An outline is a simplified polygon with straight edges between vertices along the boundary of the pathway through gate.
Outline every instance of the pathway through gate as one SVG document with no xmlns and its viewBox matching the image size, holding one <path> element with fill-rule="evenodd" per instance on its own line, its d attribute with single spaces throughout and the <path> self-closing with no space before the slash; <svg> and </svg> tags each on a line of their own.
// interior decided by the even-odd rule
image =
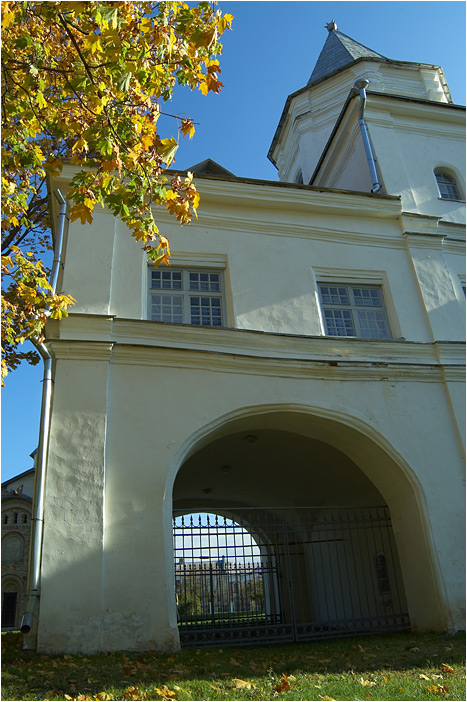
<svg viewBox="0 0 467 702">
<path fill-rule="evenodd" d="M 220 509 L 173 516 L 176 595 L 181 645 L 207 645 L 217 643 L 236 645 L 280 641 L 292 641 L 367 633 L 403 631 L 410 628 L 400 569 L 388 507 L 360 508 L 335 507 L 331 508 L 255 509 Z"/>
</svg>

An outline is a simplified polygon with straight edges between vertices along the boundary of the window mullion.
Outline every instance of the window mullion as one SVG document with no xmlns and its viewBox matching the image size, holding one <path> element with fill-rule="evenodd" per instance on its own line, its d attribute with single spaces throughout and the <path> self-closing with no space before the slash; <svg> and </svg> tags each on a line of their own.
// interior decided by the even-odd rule
<svg viewBox="0 0 467 702">
<path fill-rule="evenodd" d="M 353 286 L 349 285 L 348 287 L 349 295 L 350 309 L 352 317 L 354 323 L 355 335 L 357 338 L 361 337 L 361 332 L 360 321 L 358 311 L 358 306 L 356 305 Z"/>
<path fill-rule="evenodd" d="M 183 270 L 183 277 L 182 275 L 183 283 L 183 322 L 187 324 L 191 323 L 190 297 L 189 284 L 189 270 Z"/>
</svg>

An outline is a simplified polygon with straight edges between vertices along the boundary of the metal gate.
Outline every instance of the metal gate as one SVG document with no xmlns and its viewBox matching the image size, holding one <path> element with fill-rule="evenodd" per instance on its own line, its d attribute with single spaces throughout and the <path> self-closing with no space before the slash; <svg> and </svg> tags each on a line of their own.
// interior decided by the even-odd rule
<svg viewBox="0 0 467 702">
<path fill-rule="evenodd" d="M 215 509 L 174 516 L 175 581 L 179 631 L 182 645 L 245 644 L 302 640 L 367 633 L 403 631 L 410 627 L 401 575 L 388 507 L 358 508 L 321 508 L 265 509 Z"/>
</svg>

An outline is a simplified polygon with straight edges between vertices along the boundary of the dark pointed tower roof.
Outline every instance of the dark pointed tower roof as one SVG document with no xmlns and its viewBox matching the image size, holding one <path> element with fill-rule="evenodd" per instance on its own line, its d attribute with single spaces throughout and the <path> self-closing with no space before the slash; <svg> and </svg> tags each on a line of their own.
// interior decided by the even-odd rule
<svg viewBox="0 0 467 702">
<path fill-rule="evenodd" d="M 341 32 L 337 28 L 337 24 L 333 20 L 325 26 L 330 31 L 307 85 L 309 86 L 328 75 L 348 65 L 361 58 L 374 58 L 387 59 L 384 56 L 359 43 Z"/>
</svg>

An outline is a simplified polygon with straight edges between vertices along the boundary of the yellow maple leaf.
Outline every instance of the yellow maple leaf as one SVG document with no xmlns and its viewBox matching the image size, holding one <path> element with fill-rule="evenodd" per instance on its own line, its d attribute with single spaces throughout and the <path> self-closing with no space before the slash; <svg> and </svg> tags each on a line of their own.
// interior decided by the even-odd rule
<svg viewBox="0 0 467 702">
<path fill-rule="evenodd" d="M 70 208 L 70 221 L 76 221 L 79 217 L 81 224 L 92 223 L 92 214 L 90 209 L 83 203 L 79 203 Z"/>
<path fill-rule="evenodd" d="M 169 257 L 166 255 L 168 254 L 164 254 L 155 259 L 154 264 L 153 262 L 154 267 L 159 267 L 163 261 L 166 265 L 169 265 Z"/>
<path fill-rule="evenodd" d="M 40 91 L 38 91 L 36 98 L 36 102 L 38 103 L 39 107 L 43 108 L 47 106 L 47 103 L 42 92 Z"/>
<path fill-rule="evenodd" d="M 14 18 L 14 13 L 10 12 L 9 7 L 8 8 L 9 3 L 3 3 L 1 4 L 6 6 L 6 8 L 2 13 L 2 29 L 5 29 L 10 25 Z"/>
<path fill-rule="evenodd" d="M 164 236 L 163 235 L 159 235 L 160 242 L 162 247 L 166 249 L 166 253 L 170 256 L 169 240 Z"/>
<path fill-rule="evenodd" d="M 200 196 L 198 192 L 196 192 L 193 197 L 192 200 L 192 206 L 195 211 L 198 208 L 200 200 Z"/>
<path fill-rule="evenodd" d="M 72 153 L 76 150 L 80 150 L 84 149 L 86 152 L 88 149 L 88 144 L 84 138 L 83 136 L 80 136 L 72 147 Z"/>
<path fill-rule="evenodd" d="M 147 17 L 143 18 L 140 24 L 140 28 L 143 33 L 145 33 L 151 30 L 152 28 L 152 20 L 150 17 Z"/>
<path fill-rule="evenodd" d="M 99 51 L 102 51 L 102 47 L 99 36 L 95 34 L 91 34 L 84 37 L 83 42 L 84 46 L 90 50 L 93 55 Z"/>
<path fill-rule="evenodd" d="M 182 121 L 181 128 L 182 136 L 184 137 L 188 135 L 190 140 L 192 138 L 195 133 L 195 128 L 192 121 L 188 119 L 183 119 Z"/>
</svg>

